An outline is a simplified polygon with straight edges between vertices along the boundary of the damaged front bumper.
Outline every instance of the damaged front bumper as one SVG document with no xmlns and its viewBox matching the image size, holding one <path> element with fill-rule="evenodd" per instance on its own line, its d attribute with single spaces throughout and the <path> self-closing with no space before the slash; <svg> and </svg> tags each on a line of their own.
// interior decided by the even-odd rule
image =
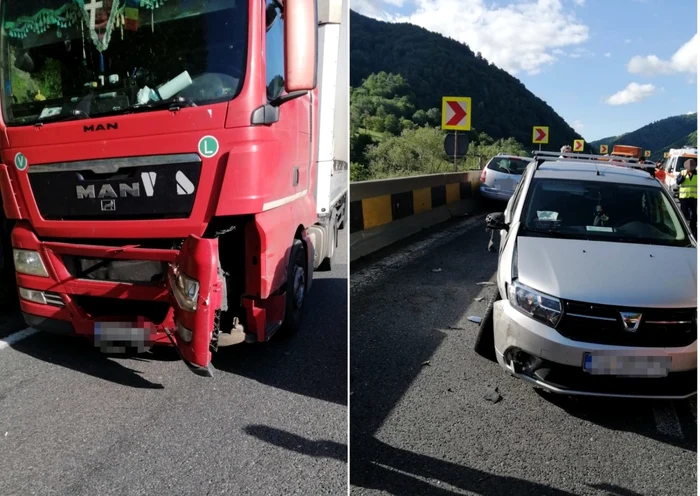
<svg viewBox="0 0 700 496">
<path fill-rule="evenodd" d="M 12 232 L 12 248 L 38 253 L 46 272 L 17 273 L 21 309 L 27 324 L 39 330 L 84 336 L 93 339 L 96 346 L 114 351 L 127 347 L 142 349 L 158 344 L 173 344 L 189 367 L 199 375 L 211 375 L 212 342 L 218 332 L 218 315 L 225 303 L 223 279 L 220 274 L 218 255 L 218 240 L 189 236 L 179 249 L 142 248 L 137 246 L 108 246 L 41 241 L 28 225 L 19 223 Z M 135 261 L 152 262 L 151 266 L 162 265 L 162 273 L 154 276 L 151 281 L 135 281 L 97 280 L 84 277 L 84 273 L 77 274 L 70 263 L 76 256 L 84 260 Z"/>
</svg>

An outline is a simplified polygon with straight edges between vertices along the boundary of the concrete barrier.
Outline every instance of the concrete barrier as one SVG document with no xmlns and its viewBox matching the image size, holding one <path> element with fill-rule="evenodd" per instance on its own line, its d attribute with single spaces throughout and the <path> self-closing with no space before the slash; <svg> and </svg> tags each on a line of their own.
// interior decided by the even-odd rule
<svg viewBox="0 0 700 496">
<path fill-rule="evenodd" d="M 350 185 L 350 257 L 352 261 L 376 251 L 431 226 L 444 222 L 452 217 L 475 211 L 478 207 L 480 170 L 467 172 L 427 175 L 393 179 L 357 182 Z"/>
</svg>

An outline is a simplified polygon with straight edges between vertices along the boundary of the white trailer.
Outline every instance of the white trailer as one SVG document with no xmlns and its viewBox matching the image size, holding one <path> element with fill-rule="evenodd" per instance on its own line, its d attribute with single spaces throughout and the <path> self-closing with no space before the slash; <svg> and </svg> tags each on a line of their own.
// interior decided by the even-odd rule
<svg viewBox="0 0 700 496">
<path fill-rule="evenodd" d="M 314 269 L 329 269 L 338 243 L 338 230 L 344 228 L 348 209 L 349 165 L 349 29 L 349 13 L 348 0 L 318 0 L 318 17 L 319 21 L 318 42 L 319 46 L 318 59 L 319 134 L 318 145 L 318 172 L 316 196 L 318 223 L 309 228 L 309 234 L 315 248 Z"/>
</svg>

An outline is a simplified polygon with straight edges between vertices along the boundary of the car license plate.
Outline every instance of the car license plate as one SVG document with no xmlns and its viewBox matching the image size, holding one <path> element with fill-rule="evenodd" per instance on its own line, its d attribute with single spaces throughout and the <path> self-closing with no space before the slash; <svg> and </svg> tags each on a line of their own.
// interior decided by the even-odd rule
<svg viewBox="0 0 700 496">
<path fill-rule="evenodd" d="M 495 188 L 499 190 L 506 191 L 514 191 L 515 187 L 515 183 L 511 180 L 505 180 L 501 179 L 499 180 L 495 180 Z"/>
<path fill-rule="evenodd" d="M 667 376 L 671 365 L 671 357 L 667 356 L 643 356 L 623 355 L 599 353 L 587 353 L 584 357 L 584 371 L 593 375 L 606 375 L 640 377 L 663 377 Z"/>
<path fill-rule="evenodd" d="M 137 348 L 141 352 L 146 350 L 150 345 L 150 339 L 151 329 L 147 326 L 140 324 L 120 322 L 96 322 L 94 325 L 94 340 L 95 346 L 100 348 L 109 353 L 124 353 L 127 347 Z"/>
</svg>

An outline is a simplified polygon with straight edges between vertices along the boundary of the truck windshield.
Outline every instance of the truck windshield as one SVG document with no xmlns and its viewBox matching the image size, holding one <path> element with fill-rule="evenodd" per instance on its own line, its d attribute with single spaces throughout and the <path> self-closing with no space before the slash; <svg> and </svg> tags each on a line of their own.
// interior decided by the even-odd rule
<svg viewBox="0 0 700 496">
<path fill-rule="evenodd" d="M 666 245 L 671 246 L 690 246 L 690 241 L 681 219 L 661 186 L 647 186 L 608 182 L 534 178 L 523 212 L 525 229 L 533 233 L 561 237 L 602 241 Z"/>
<path fill-rule="evenodd" d="M 0 56 L 2 61 L 2 108 L 5 124 L 12 126 L 80 119 L 138 111 L 151 111 L 167 109 L 162 103 L 175 99 L 198 105 L 227 101 L 237 96 L 242 86 L 246 67 L 248 24 L 248 0 L 1 0 Z"/>
</svg>

